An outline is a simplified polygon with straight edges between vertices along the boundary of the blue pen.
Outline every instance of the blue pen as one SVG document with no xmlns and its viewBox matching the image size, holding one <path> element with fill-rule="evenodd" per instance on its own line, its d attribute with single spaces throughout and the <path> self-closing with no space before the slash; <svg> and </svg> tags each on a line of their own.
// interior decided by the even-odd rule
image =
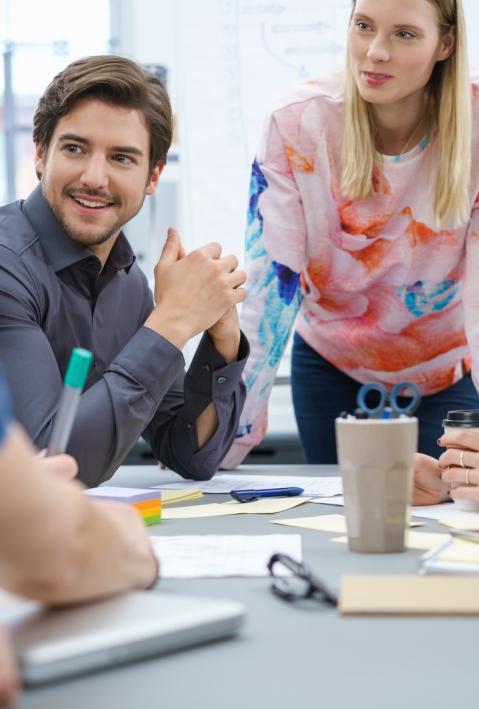
<svg viewBox="0 0 479 709">
<path fill-rule="evenodd" d="M 300 487 L 287 487 L 283 488 L 263 489 L 256 489 L 232 490 L 230 493 L 234 499 L 240 502 L 248 502 L 263 498 L 285 497 L 301 495 L 304 491 L 304 489 Z"/>
</svg>

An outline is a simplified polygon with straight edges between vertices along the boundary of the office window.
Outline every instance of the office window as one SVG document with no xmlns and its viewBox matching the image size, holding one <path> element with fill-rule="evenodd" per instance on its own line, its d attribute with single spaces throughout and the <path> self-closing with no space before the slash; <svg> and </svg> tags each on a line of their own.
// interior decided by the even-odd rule
<svg viewBox="0 0 479 709">
<path fill-rule="evenodd" d="M 110 0 L 83 0 L 81 4 L 57 0 L 0 0 L 0 45 L 2 49 L 3 64 L 0 79 L 0 93 L 2 97 L 0 108 L 0 203 L 26 196 L 37 183 L 33 166 L 32 121 L 34 110 L 39 97 L 52 77 L 69 62 L 84 55 L 99 53 L 108 53 L 114 49 L 110 36 Z"/>
</svg>

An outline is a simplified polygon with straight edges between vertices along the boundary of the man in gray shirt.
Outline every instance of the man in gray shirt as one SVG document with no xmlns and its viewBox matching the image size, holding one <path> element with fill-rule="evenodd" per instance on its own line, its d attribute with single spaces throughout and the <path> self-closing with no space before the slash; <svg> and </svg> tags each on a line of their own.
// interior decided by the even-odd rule
<svg viewBox="0 0 479 709">
<path fill-rule="evenodd" d="M 240 332 L 235 306 L 245 298 L 245 275 L 234 256 L 222 256 L 220 244 L 211 243 L 186 255 L 176 231 L 171 228 L 155 271 L 154 300 L 121 227 L 140 210 L 145 196 L 155 192 L 172 138 L 171 107 L 160 81 L 133 62 L 120 57 L 103 56 L 77 60 L 55 77 L 40 100 L 34 119 L 35 164 L 40 184 L 27 199 L 0 208 L 0 357 L 13 397 L 15 415 L 41 449 L 48 444 L 62 389 L 62 381 L 72 347 L 92 349 L 94 362 L 75 420 L 68 450 L 78 461 L 80 479 L 93 486 L 110 477 L 141 434 L 149 441 L 157 459 L 186 477 L 203 479 L 211 477 L 233 441 L 245 394 L 241 377 L 249 344 Z M 186 376 L 181 350 L 190 338 L 205 331 Z"/>
</svg>

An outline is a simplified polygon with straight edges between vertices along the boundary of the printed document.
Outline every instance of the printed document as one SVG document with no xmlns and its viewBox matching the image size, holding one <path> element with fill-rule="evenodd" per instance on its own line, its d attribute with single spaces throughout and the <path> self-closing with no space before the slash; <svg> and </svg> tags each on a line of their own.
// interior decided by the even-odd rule
<svg viewBox="0 0 479 709">
<path fill-rule="evenodd" d="M 301 536 L 297 534 L 269 534 L 267 535 L 193 535 L 171 536 L 151 536 L 151 542 L 160 563 L 160 574 L 162 578 L 196 578 L 219 577 L 251 577 L 268 576 L 267 563 L 273 553 L 283 553 L 288 554 L 298 561 L 302 561 L 302 549 Z"/>
</svg>

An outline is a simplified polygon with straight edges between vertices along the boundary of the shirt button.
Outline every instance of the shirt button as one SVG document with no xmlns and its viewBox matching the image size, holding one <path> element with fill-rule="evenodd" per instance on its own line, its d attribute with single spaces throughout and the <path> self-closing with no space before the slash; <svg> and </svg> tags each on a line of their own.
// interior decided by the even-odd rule
<svg viewBox="0 0 479 709">
<path fill-rule="evenodd" d="M 187 429 L 190 430 L 192 429 L 193 425 L 190 421 L 188 424 L 187 422 Z"/>
<path fill-rule="evenodd" d="M 207 363 L 203 365 L 203 370 L 207 372 L 210 372 L 211 370 L 211 366 Z"/>
<path fill-rule="evenodd" d="M 222 376 L 221 376 L 217 378 L 217 383 L 219 384 L 223 384 L 227 381 L 226 377 Z"/>
</svg>

